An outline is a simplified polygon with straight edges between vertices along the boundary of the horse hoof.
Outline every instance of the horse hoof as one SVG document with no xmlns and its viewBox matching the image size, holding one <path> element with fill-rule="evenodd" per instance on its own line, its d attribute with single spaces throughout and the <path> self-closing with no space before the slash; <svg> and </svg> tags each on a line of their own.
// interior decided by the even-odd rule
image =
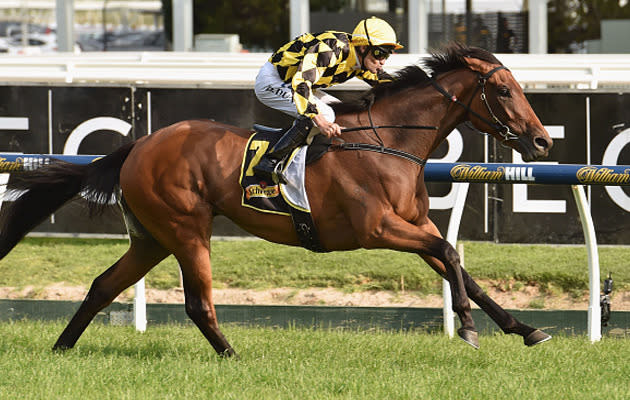
<svg viewBox="0 0 630 400">
<path fill-rule="evenodd" d="M 459 330 L 458 328 L 458 333 L 459 337 L 474 348 L 479 349 L 478 333 L 475 331 L 467 330 L 469 329 L 460 328 Z"/>
<path fill-rule="evenodd" d="M 219 353 L 218 352 L 219 357 L 223 359 L 227 359 L 240 360 L 240 356 L 230 347 L 223 351 Z"/>
<path fill-rule="evenodd" d="M 61 344 L 55 344 L 52 349 L 53 352 L 57 353 L 61 353 L 71 349 L 73 347 Z"/>
<path fill-rule="evenodd" d="M 524 339 L 524 344 L 528 346 L 533 346 L 537 344 L 542 343 L 551 339 L 553 337 L 552 336 L 538 329 L 537 329 L 532 332 L 526 337 Z"/>
</svg>

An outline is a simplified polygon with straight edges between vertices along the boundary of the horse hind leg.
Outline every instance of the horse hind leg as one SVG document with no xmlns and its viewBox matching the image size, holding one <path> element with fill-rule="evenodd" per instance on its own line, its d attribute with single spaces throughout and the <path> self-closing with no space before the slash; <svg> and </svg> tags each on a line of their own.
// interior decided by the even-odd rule
<svg viewBox="0 0 630 400">
<path fill-rule="evenodd" d="M 212 297 L 212 279 L 209 242 L 207 244 L 197 243 L 199 244 L 190 243 L 186 245 L 179 251 L 174 252 L 182 271 L 185 296 L 185 308 L 188 315 L 219 355 L 223 357 L 232 357 L 237 355 L 220 330 Z"/>
<path fill-rule="evenodd" d="M 116 297 L 124 290 L 136 282 L 170 253 L 151 237 L 132 237 L 130 247 L 127 252 L 114 264 L 102 274 L 94 280 L 83 302 L 53 347 L 54 350 L 65 350 L 73 347 L 97 313 L 113 302 Z"/>
<path fill-rule="evenodd" d="M 219 355 L 227 357 L 236 355 L 219 328 L 212 298 L 212 277 L 210 257 L 210 244 L 213 216 L 211 207 L 198 197 L 198 193 L 182 187 L 179 183 L 169 181 L 172 177 L 162 182 L 160 190 L 169 191 L 169 196 L 164 198 L 149 187 L 145 190 L 152 191 L 148 197 L 145 192 L 138 191 L 139 185 L 130 185 L 126 193 L 129 207 L 137 211 L 133 219 L 161 243 L 178 261 L 182 274 L 185 298 L 185 311 Z M 188 207 L 182 207 L 183 203 L 190 205 L 191 198 L 200 201 Z"/>
</svg>

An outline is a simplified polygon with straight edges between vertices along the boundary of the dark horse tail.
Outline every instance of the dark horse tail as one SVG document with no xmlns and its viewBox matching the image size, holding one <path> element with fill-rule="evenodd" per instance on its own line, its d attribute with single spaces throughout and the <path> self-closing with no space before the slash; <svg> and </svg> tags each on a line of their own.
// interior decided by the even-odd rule
<svg viewBox="0 0 630 400">
<path fill-rule="evenodd" d="M 23 192 L 13 203 L 5 203 L 0 216 L 0 259 L 5 257 L 25 235 L 63 205 L 80 193 L 87 199 L 90 216 L 96 215 L 103 212 L 106 207 L 117 195 L 119 185 L 120 171 L 123 164 L 135 143 L 134 141 L 121 147 L 112 153 L 87 165 L 74 164 L 56 160 L 50 164 L 34 170 L 13 173 L 9 189 Z"/>
</svg>

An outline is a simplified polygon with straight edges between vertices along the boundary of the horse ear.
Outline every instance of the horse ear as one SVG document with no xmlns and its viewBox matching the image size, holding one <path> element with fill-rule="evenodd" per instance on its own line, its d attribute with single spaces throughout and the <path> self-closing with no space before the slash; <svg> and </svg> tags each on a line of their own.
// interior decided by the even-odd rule
<svg viewBox="0 0 630 400">
<path fill-rule="evenodd" d="M 485 74 L 495 67 L 491 64 L 485 61 L 483 61 L 477 58 L 471 57 L 464 57 L 465 60 L 471 70 L 481 73 L 482 75 Z"/>
</svg>

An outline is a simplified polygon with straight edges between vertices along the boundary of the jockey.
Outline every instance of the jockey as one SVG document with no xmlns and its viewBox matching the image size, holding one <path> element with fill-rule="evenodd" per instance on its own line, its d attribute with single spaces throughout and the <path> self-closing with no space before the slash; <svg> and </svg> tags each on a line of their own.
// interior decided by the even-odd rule
<svg viewBox="0 0 630 400">
<path fill-rule="evenodd" d="M 286 131 L 273 148 L 264 155 L 254 170 L 257 175 L 270 181 L 286 183 L 279 171 L 275 171 L 279 162 L 299 146 L 304 144 L 314 123 L 323 134 L 330 138 L 341 134 L 341 127 L 335 123 L 335 115 L 333 110 L 328 104 L 339 100 L 319 90 L 357 77 L 372 85 L 392 80 L 382 69 L 386 60 L 393 51 L 404 47 L 397 42 L 395 31 L 386 21 L 373 17 L 360 21 L 351 34 L 335 31 L 327 31 L 313 34 L 305 33 L 278 49 L 261 68 L 255 82 L 255 94 L 262 103 L 272 108 L 288 114 L 296 118 L 292 126 Z"/>
</svg>

